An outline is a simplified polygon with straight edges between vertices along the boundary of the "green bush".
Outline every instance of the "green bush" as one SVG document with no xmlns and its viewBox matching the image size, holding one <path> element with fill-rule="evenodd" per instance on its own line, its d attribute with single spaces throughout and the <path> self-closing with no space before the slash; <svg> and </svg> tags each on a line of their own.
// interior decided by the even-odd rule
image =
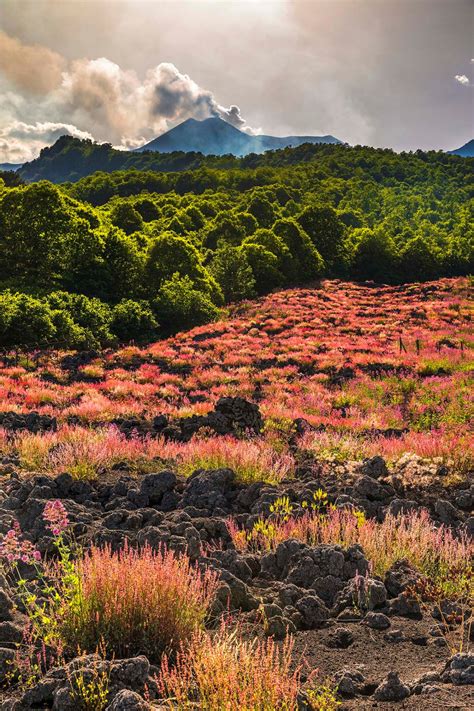
<svg viewBox="0 0 474 711">
<path fill-rule="evenodd" d="M 110 326 L 111 330 L 121 343 L 132 341 L 140 343 L 150 341 L 157 337 L 158 323 L 152 310 L 147 302 L 138 302 L 130 300 L 123 300 L 113 308 Z"/>
<path fill-rule="evenodd" d="M 226 303 L 251 298 L 256 294 L 255 288 L 256 282 L 251 268 L 247 260 L 245 253 L 233 246 L 223 243 L 215 253 L 210 264 L 210 271 L 222 289 Z"/>
<path fill-rule="evenodd" d="M 218 318 L 219 311 L 207 295 L 196 289 L 191 279 L 187 276 L 182 277 L 176 272 L 172 278 L 164 282 L 160 288 L 157 296 L 153 303 L 154 310 L 160 323 L 167 332 L 175 332 L 213 321 Z"/>
<path fill-rule="evenodd" d="M 53 315 L 50 308 L 38 299 L 25 294 L 6 292 L 0 294 L 0 347 L 7 350 L 18 348 L 30 349 L 40 346 L 47 346 L 53 341 L 56 335 L 56 330 L 53 319 Z"/>
<path fill-rule="evenodd" d="M 242 245 L 239 249 L 241 253 L 245 258 L 250 266 L 252 271 L 256 286 L 256 290 L 258 294 L 264 294 L 269 292 L 276 287 L 282 286 L 285 280 L 284 277 L 278 269 L 278 258 L 263 246 L 259 244 L 248 243 Z"/>
</svg>

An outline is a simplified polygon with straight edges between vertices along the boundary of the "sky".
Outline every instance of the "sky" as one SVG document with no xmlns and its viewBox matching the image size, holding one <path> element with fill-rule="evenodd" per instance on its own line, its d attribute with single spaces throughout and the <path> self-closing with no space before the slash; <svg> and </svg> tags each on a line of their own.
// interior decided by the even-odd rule
<svg viewBox="0 0 474 711">
<path fill-rule="evenodd" d="M 276 135 L 314 135 L 331 134 L 346 142 L 404 150 L 457 148 L 474 137 L 474 0 L 0 0 L 0 163 L 29 161 L 64 133 L 129 149 L 141 145 L 186 119 L 219 116 L 246 132 Z"/>
</svg>

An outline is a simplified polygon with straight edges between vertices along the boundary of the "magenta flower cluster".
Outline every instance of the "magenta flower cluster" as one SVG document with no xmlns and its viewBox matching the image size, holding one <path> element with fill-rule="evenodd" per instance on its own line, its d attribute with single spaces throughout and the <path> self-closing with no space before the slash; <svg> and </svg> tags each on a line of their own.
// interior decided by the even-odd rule
<svg viewBox="0 0 474 711">
<path fill-rule="evenodd" d="M 51 532 L 52 532 L 54 536 L 60 536 L 67 528 L 69 524 L 68 514 L 64 506 L 60 500 L 55 500 L 53 501 L 48 501 L 44 509 L 43 518 Z"/>
<path fill-rule="evenodd" d="M 18 522 L 15 522 L 10 530 L 9 529 L 0 542 L 0 560 L 3 559 L 10 563 L 20 562 L 29 563 L 33 563 L 41 560 L 41 555 L 32 543 L 24 538 Z"/>
</svg>

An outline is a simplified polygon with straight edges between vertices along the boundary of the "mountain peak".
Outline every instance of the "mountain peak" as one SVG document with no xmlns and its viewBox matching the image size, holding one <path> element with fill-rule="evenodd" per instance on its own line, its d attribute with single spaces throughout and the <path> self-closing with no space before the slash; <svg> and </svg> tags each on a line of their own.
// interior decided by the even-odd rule
<svg viewBox="0 0 474 711">
<path fill-rule="evenodd" d="M 459 148 L 448 152 L 451 154 L 456 155 L 463 157 L 474 157 L 474 139 L 472 139 Z"/>
<path fill-rule="evenodd" d="M 268 150 L 274 150 L 287 147 L 293 147 L 306 143 L 342 143 L 332 136 L 298 136 L 276 137 L 265 135 L 249 135 L 216 115 L 202 120 L 188 119 L 136 150 L 140 152 L 145 151 L 156 151 L 165 153 L 177 151 L 188 152 L 199 152 L 205 155 L 223 155 L 230 154 L 241 156 L 251 153 L 262 153 Z"/>
</svg>

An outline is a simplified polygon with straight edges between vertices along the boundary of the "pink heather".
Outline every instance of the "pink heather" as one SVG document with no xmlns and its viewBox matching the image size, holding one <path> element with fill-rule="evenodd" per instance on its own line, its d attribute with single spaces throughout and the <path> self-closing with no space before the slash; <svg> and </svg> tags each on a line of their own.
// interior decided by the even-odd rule
<svg viewBox="0 0 474 711">
<path fill-rule="evenodd" d="M 56 537 L 62 534 L 67 528 L 69 524 L 68 514 L 64 506 L 60 500 L 56 500 L 52 501 L 48 501 L 43 512 L 43 519 L 48 524 L 47 526 L 53 534 Z"/>
</svg>

